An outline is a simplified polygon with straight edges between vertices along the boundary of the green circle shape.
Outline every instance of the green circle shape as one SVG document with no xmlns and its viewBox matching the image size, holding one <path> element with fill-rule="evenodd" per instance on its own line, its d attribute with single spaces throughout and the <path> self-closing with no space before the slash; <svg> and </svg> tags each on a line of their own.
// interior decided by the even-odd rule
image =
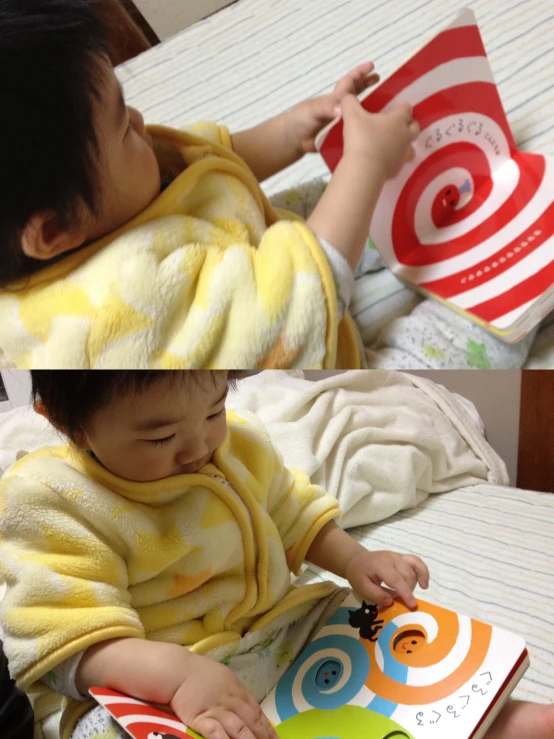
<svg viewBox="0 0 554 739">
<path fill-rule="evenodd" d="M 280 739 L 361 739 L 414 739 L 412 735 L 407 732 L 395 722 L 388 718 L 366 708 L 348 705 L 340 708 L 329 710 L 312 709 L 298 714 L 286 720 L 275 728 Z"/>
</svg>

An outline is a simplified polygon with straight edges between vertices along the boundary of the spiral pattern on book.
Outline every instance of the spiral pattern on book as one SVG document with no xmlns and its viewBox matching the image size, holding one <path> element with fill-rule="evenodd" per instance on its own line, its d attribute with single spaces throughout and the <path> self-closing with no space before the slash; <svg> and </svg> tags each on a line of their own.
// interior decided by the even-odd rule
<svg viewBox="0 0 554 739">
<path fill-rule="evenodd" d="M 537 321 L 550 310 L 552 300 L 544 294 L 554 283 L 554 158 L 517 151 L 473 12 L 465 11 L 455 23 L 436 37 L 395 74 L 367 96 L 362 105 L 371 113 L 381 113 L 407 102 L 414 106 L 414 117 L 422 128 L 415 145 L 416 159 L 403 167 L 399 174 L 384 185 L 371 226 L 371 236 L 384 259 L 398 277 L 480 319 L 499 332 L 506 332 L 532 309 Z M 332 170 L 342 155 L 342 122 L 329 131 L 320 150 Z"/>
<path fill-rule="evenodd" d="M 186 727 L 174 716 L 154 706 L 112 690 L 104 688 L 93 688 L 89 691 L 93 697 L 106 708 L 119 724 L 135 739 L 201 739 L 198 734 Z"/>
<path fill-rule="evenodd" d="M 492 632 L 490 626 L 427 603 L 422 603 L 417 611 L 410 611 L 398 601 L 392 607 L 378 614 L 364 604 L 358 611 L 341 607 L 276 686 L 274 707 L 281 722 L 310 709 L 330 710 L 349 704 L 367 708 L 385 717 L 391 717 L 399 704 L 418 706 L 433 704 L 452 695 L 477 672 L 487 656 Z"/>
</svg>

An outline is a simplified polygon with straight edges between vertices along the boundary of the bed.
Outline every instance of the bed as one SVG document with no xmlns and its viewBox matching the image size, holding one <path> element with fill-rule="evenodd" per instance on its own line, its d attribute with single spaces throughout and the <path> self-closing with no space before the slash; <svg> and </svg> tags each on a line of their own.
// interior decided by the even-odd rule
<svg viewBox="0 0 554 739">
<path fill-rule="evenodd" d="M 282 111 L 302 99 L 330 91 L 341 75 L 360 62 L 373 58 L 382 77 L 391 73 L 435 33 L 445 26 L 460 9 L 447 0 L 308 0 L 300 4 L 294 0 L 242 0 L 195 25 L 118 69 L 129 102 L 140 108 L 148 121 L 176 126 L 202 119 L 216 119 L 239 131 Z M 554 11 L 548 0 L 476 0 L 471 4 L 477 15 L 488 53 L 516 141 L 522 150 L 554 155 L 554 88 L 550 71 L 554 65 Z M 385 269 L 374 272 L 354 311 L 361 317 L 365 345 L 376 341 L 379 330 L 391 325 L 394 319 L 412 312 L 419 300 Z M 266 182 L 264 187 L 270 195 L 329 173 L 318 156 L 312 156 Z M 528 367 L 554 367 L 554 322 L 546 320 L 526 362 Z M 521 368 L 528 350 L 527 346 L 516 361 Z M 408 361 L 395 367 L 417 368 Z"/>
</svg>

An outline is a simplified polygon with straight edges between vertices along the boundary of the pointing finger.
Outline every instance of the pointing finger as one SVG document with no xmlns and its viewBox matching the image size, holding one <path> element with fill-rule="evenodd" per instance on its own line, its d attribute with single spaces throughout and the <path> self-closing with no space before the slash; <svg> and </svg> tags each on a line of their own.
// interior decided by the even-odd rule
<svg viewBox="0 0 554 739">
<path fill-rule="evenodd" d="M 413 119 L 408 125 L 410 140 L 415 141 L 418 137 L 421 132 L 421 128 L 418 122 Z"/>
</svg>

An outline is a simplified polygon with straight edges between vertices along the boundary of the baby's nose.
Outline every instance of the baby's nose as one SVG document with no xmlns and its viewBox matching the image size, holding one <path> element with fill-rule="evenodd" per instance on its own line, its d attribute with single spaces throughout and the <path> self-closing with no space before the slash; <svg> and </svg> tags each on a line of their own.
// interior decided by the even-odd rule
<svg viewBox="0 0 554 739">
<path fill-rule="evenodd" d="M 177 455 L 177 460 L 179 464 L 186 465 L 201 459 L 207 455 L 208 451 L 208 446 L 204 440 L 197 440 L 192 444 L 188 443 L 186 447 L 181 450 Z"/>
</svg>

